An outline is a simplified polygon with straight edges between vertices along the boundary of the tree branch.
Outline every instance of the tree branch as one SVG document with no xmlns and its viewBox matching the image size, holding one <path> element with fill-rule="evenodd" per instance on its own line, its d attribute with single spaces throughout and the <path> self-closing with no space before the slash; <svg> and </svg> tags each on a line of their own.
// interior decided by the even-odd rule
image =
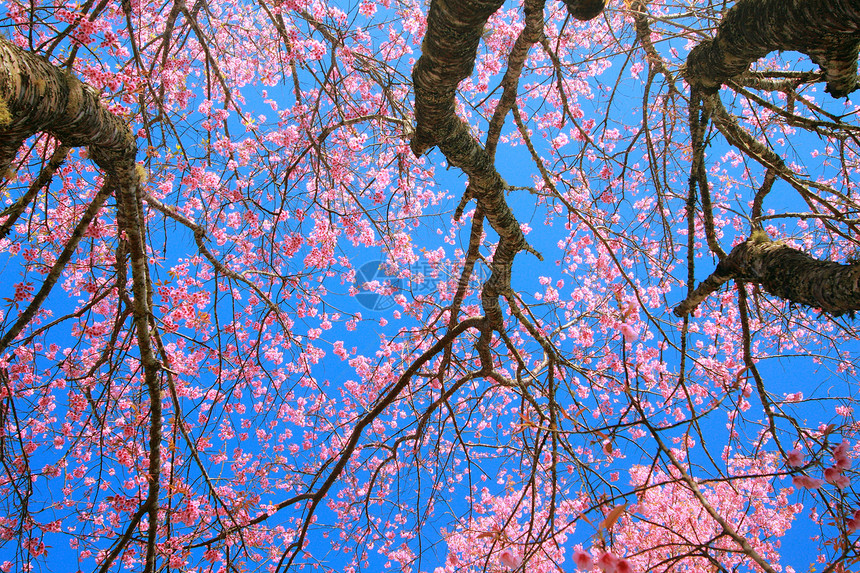
<svg viewBox="0 0 860 573">
<path fill-rule="evenodd" d="M 836 316 L 860 310 L 860 263 L 844 264 L 816 259 L 779 241 L 773 241 L 762 231 L 756 231 L 749 239 L 738 245 L 717 266 L 713 274 L 700 284 L 690 296 L 674 308 L 674 313 L 680 317 L 690 314 L 710 294 L 732 279 L 758 284 L 771 294 L 795 303 L 821 309 L 822 311 Z"/>
<path fill-rule="evenodd" d="M 730 78 L 746 71 L 751 63 L 773 51 L 798 51 L 807 55 L 825 71 L 826 91 L 834 97 L 843 97 L 857 89 L 857 60 L 860 47 L 860 4 L 851 0 L 739 0 L 723 17 L 714 38 L 702 42 L 692 50 L 688 56 L 684 75 L 690 85 L 712 93 Z"/>
<path fill-rule="evenodd" d="M 515 255 L 522 250 L 530 250 L 516 218 L 506 200 L 504 191 L 507 186 L 495 168 L 492 157 L 471 134 L 468 125 L 455 114 L 455 96 L 458 83 L 472 72 L 481 35 L 488 19 L 502 4 L 500 0 L 479 1 L 434 0 L 430 6 L 427 29 L 422 48 L 422 54 L 413 71 L 415 98 L 416 129 L 409 146 L 417 157 L 437 145 L 450 164 L 463 170 L 470 179 L 466 194 L 477 201 L 491 226 L 500 235 L 491 266 L 491 275 L 484 285 L 482 299 L 484 311 L 494 329 L 501 329 L 504 320 L 498 297 L 509 288 L 511 268 Z"/>
<path fill-rule="evenodd" d="M 29 308 L 38 308 L 72 256 L 83 233 L 111 191 L 115 191 L 117 202 L 117 228 L 121 240 L 128 240 L 133 282 L 133 313 L 144 383 L 150 399 L 149 454 L 147 473 L 148 496 L 119 542 L 117 556 L 144 511 L 149 514 L 144 572 L 149 573 L 156 570 L 156 555 L 159 485 L 161 471 L 162 403 L 159 376 L 161 365 L 153 351 L 151 335 L 151 287 L 145 241 L 145 222 L 141 197 L 140 176 L 136 162 L 137 146 L 129 126 L 102 106 L 98 92 L 69 73 L 52 65 L 47 59 L 19 49 L 0 34 L 0 173 L 8 168 L 26 138 L 38 132 L 46 132 L 56 136 L 65 147 L 88 146 L 91 159 L 110 176 L 77 226 L 60 257 Z M 17 336 L 14 328 L 5 334 L 0 344 L 5 347 Z"/>
</svg>

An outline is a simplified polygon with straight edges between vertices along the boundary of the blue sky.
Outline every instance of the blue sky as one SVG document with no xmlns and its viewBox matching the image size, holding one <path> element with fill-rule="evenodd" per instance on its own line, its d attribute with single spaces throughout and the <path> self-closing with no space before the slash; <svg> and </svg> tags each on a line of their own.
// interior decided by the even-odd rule
<svg viewBox="0 0 860 573">
<path fill-rule="evenodd" d="M 832 372 L 832 363 L 815 365 L 812 358 L 794 356 L 762 360 L 760 366 L 769 390 L 777 395 L 802 390 L 816 398 L 796 411 L 812 421 L 834 422 L 833 405 L 852 392 L 853 374 Z M 360 353 L 372 356 L 379 349 L 378 335 L 394 336 L 401 327 L 413 326 L 418 323 L 412 319 L 392 320 L 389 309 L 366 308 L 373 302 L 371 297 L 351 298 L 344 295 L 351 283 L 337 273 L 325 282 L 332 295 L 325 300 L 329 307 L 345 314 L 361 312 L 363 324 L 357 336 L 341 322 L 335 322 L 327 335 L 332 339 L 344 339 Z M 507 196 L 521 222 L 529 223 L 532 229 L 528 239 L 547 257 L 541 262 L 528 253 L 519 253 L 515 263 L 514 288 L 528 297 L 542 290 L 538 276 L 559 277 L 557 241 L 562 228 L 543 228 L 543 207 L 534 207 L 534 197 L 524 191 L 514 191 Z M 446 169 L 440 153 L 434 150 L 427 158 L 427 165 L 435 165 L 435 183 L 450 192 L 450 202 L 440 205 L 427 224 L 413 231 L 412 240 L 426 250 L 445 245 L 432 224 L 437 223 L 444 229 L 465 185 L 465 178 L 456 169 Z M 819 531 L 806 516 L 805 510 L 785 540 L 784 564 L 792 564 L 798 571 L 807 570 L 818 544 L 808 540 Z M 498 168 L 510 185 L 527 186 L 532 184 L 535 171 L 522 146 L 512 149 L 506 146 L 499 150 Z M 154 245 L 165 245 L 167 252 L 160 276 L 166 281 L 165 269 L 194 248 L 191 234 L 171 226 L 166 234 L 159 227 L 151 231 Z M 328 382 L 332 394 L 338 393 L 347 379 L 356 377 L 354 370 L 331 356 L 314 371 L 318 380 Z M 641 85 L 622 72 L 625 82 L 613 102 L 618 115 L 634 121 L 636 112 L 632 109 L 639 95 Z M 444 558 L 445 548 L 440 536 L 439 520 L 423 532 L 422 542 L 432 547 L 421 564 L 421 570 L 431 570 Z M 359 268 L 384 258 L 383 250 L 353 248 L 346 244 L 341 246 L 341 253 L 352 259 L 353 266 Z M 726 434 L 724 417 L 712 416 L 703 425 L 704 431 L 718 446 L 713 449 L 717 456 Z M 343 556 L 338 552 L 329 553 L 329 541 L 315 535 L 308 548 L 319 557 L 325 554 L 330 565 L 337 569 Z M 798 208 L 785 186 L 777 186 L 764 206 L 787 210 Z M 462 516 L 468 506 L 462 501 L 470 489 L 465 484 L 448 499 L 451 513 Z M 806 156 L 817 144 L 814 137 L 798 137 L 792 142 L 799 156 Z M 708 152 L 709 160 L 715 160 L 730 150 L 720 138 L 716 137 Z M 66 541 L 58 539 L 51 549 L 51 561 L 73 557 L 65 553 Z M 77 301 L 58 295 L 48 301 L 56 313 Z M 715 264 L 709 256 L 698 261 L 697 274 L 703 279 Z M 19 259 L 5 257 L 4 277 L 15 275 L 19 268 Z M 576 537 L 587 544 L 594 530 L 580 522 Z M 618 210 L 623 217 L 633 216 L 634 209 L 630 202 L 621 202 Z M 272 113 L 261 100 L 248 106 L 264 113 Z M 671 305 L 684 297 L 679 286 L 667 302 Z M 677 368 L 678 360 L 669 350 L 667 362 L 670 368 Z M 34 467 L 56 460 L 40 451 L 47 459 L 34 459 Z M 482 469 L 492 478 L 496 469 L 489 460 Z M 821 104 L 840 111 L 843 104 L 824 100 Z M 706 345 L 712 340 L 703 335 L 693 335 L 690 343 L 700 340 Z M 546 150 L 549 144 L 537 132 L 534 139 Z M 593 195 L 598 196 L 604 184 L 595 179 Z M 617 463 L 620 470 L 636 460 L 632 457 Z M 60 492 L 46 490 L 45 497 L 59 499 Z M 418 492 L 404 491 L 404 498 L 413 501 Z M 223 299 L 217 303 L 227 312 L 231 301 Z M 467 229 L 459 234 L 460 245 L 465 246 Z M 69 330 L 54 333 L 58 340 L 64 340 Z M 350 15 L 356 14 L 356 2 L 347 6 Z M 231 128 L 240 129 L 239 121 L 231 117 Z M 856 351 L 856 342 L 840 348 Z M 734 231 L 727 228 L 726 248 Z M 620 56 L 612 62 L 618 69 L 622 65 Z M 307 328 L 315 326 L 315 320 L 307 319 Z M 857 505 L 851 491 L 849 505 Z M 599 109 L 601 100 L 594 99 L 593 106 Z M 200 377 L 204 384 L 209 383 L 204 372 Z M 401 62 L 402 72 L 408 73 L 407 65 Z M 380 318 L 388 320 L 388 326 L 381 326 Z M 809 502 L 810 494 L 806 493 L 800 498 Z M 291 86 L 283 86 L 282 90 L 287 94 Z M 501 492 L 504 487 L 496 483 L 496 489 Z M 370 570 L 380 564 L 373 560 Z M 189 147 L 199 142 L 188 142 Z"/>
</svg>

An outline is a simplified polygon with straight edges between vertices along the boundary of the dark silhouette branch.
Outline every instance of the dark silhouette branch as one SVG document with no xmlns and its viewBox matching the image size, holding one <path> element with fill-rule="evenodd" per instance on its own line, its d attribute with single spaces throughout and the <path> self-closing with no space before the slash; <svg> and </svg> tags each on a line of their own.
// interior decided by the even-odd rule
<svg viewBox="0 0 860 573">
<path fill-rule="evenodd" d="M 596 17 L 602 13 L 607 0 L 563 0 L 566 6 L 569 14 L 576 19 L 584 21 L 590 20 Z"/>
</svg>

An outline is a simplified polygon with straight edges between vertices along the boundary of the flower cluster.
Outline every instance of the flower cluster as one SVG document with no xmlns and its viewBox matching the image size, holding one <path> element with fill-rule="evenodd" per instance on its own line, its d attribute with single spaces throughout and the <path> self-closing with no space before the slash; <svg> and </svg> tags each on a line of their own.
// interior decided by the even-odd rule
<svg viewBox="0 0 860 573">
<path fill-rule="evenodd" d="M 599 557 L 593 558 L 594 549 L 590 552 L 585 551 L 581 547 L 577 547 L 574 552 L 573 559 L 578 571 L 592 571 L 595 567 L 603 573 L 632 573 L 634 570 L 630 562 L 625 558 L 616 555 L 609 551 L 599 551 Z"/>
<path fill-rule="evenodd" d="M 847 442 L 843 441 L 832 449 L 833 465 L 825 469 L 823 473 L 823 479 L 811 477 L 806 475 L 794 475 L 791 482 L 797 487 L 808 489 L 819 489 L 826 481 L 840 489 L 846 488 L 850 483 L 850 478 L 842 472 L 851 467 L 851 460 L 848 454 L 849 446 Z M 801 467 L 804 462 L 802 453 L 797 448 L 788 452 L 786 462 L 789 467 Z"/>
</svg>

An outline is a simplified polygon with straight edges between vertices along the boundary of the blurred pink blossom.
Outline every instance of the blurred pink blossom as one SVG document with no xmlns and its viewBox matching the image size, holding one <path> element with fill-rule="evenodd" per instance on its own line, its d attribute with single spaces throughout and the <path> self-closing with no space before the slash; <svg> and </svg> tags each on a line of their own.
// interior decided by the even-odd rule
<svg viewBox="0 0 860 573">
<path fill-rule="evenodd" d="M 824 480 L 803 475 L 797 475 L 792 477 L 792 482 L 794 486 L 807 489 L 818 489 L 824 484 Z"/>
<path fill-rule="evenodd" d="M 510 569 L 515 569 L 519 567 L 522 562 L 522 558 L 515 553 L 511 548 L 506 548 L 501 551 L 499 558 L 502 565 Z"/>
<path fill-rule="evenodd" d="M 593 567 L 593 561 L 591 555 L 580 547 L 577 547 L 574 552 L 573 556 L 573 560 L 578 570 L 586 571 L 590 571 Z"/>
<path fill-rule="evenodd" d="M 634 328 L 630 325 L 626 323 L 620 323 L 619 329 L 623 336 L 626 342 L 635 342 L 639 338 L 637 333 Z"/>
<path fill-rule="evenodd" d="M 803 465 L 803 461 L 804 457 L 801 451 L 795 448 L 787 453 L 787 458 L 786 462 L 788 466 L 793 467 L 798 467 Z"/>
</svg>

